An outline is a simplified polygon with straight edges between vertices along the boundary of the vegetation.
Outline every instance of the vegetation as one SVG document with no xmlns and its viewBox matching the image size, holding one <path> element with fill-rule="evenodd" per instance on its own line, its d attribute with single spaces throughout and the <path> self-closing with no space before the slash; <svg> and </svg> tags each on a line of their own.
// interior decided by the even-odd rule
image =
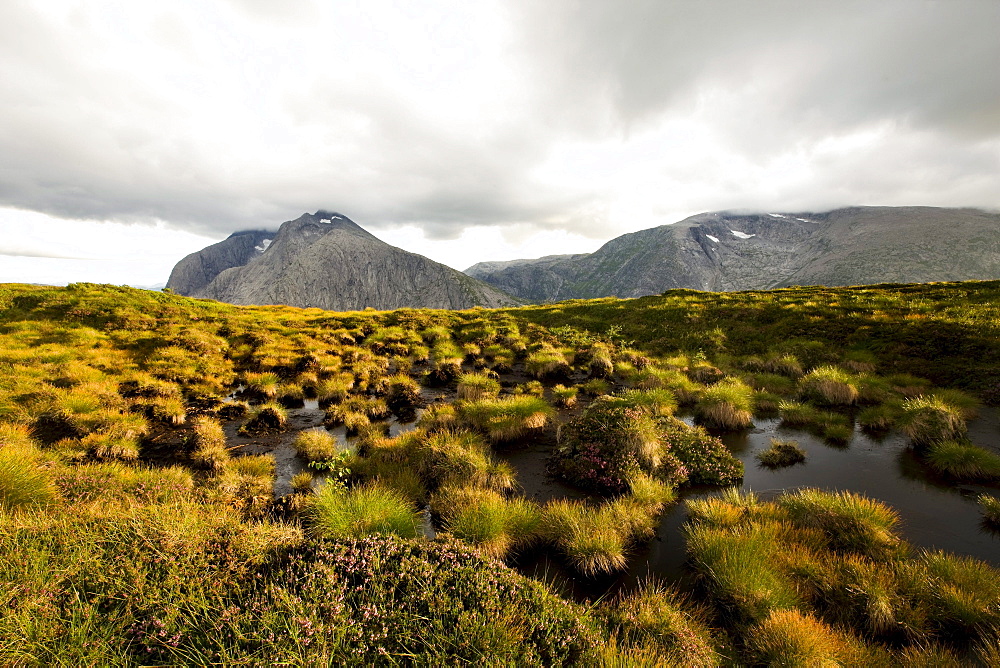
<svg viewBox="0 0 1000 668">
<path fill-rule="evenodd" d="M 799 445 L 796 441 L 782 440 L 772 438 L 770 447 L 764 451 L 758 452 L 756 456 L 761 465 L 771 468 L 785 467 L 804 462 L 806 457 L 806 453 Z"/>
<path fill-rule="evenodd" d="M 998 478 L 996 457 L 966 442 L 966 422 L 1000 398 L 998 282 L 713 294 L 682 291 L 636 300 L 607 299 L 504 310 L 333 313 L 280 307 L 238 307 L 163 293 L 81 284 L 60 288 L 0 285 L 0 586 L 7 604 L 0 614 L 0 663 L 13 665 L 314 664 L 707 665 L 781 664 L 906 665 L 996 661 L 1000 594 L 996 569 L 972 559 L 914 549 L 897 534 L 898 516 L 886 506 L 856 494 L 802 490 L 767 501 L 731 490 L 689 502 L 685 538 L 702 605 L 694 605 L 663 583 L 648 582 L 596 605 L 576 605 L 508 567 L 537 551 L 555 555 L 588 581 L 627 568 L 683 485 L 739 485 L 743 466 L 716 437 L 674 415 L 719 430 L 751 426 L 754 410 L 840 445 L 853 437 L 852 419 L 868 430 L 902 430 L 915 446 L 921 463 L 949 480 L 991 482 Z M 552 471 L 583 489 L 585 499 L 538 501 L 523 493 L 505 454 L 527 446 L 552 452 Z M 349 452 L 325 429 L 302 429 L 319 421 L 306 399 L 318 400 L 328 427 L 347 427 Z M 294 447 L 298 466 L 276 467 L 271 451 Z M 1000 525 L 995 494 L 980 500 L 985 521 Z"/>
</svg>

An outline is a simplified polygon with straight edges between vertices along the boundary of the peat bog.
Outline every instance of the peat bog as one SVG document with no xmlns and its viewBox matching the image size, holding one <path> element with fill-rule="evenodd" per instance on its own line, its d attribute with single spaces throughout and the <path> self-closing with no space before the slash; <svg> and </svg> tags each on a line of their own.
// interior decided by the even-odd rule
<svg viewBox="0 0 1000 668">
<path fill-rule="evenodd" d="M 241 307 L 129 289 L 80 284 L 61 289 L 0 285 L 0 555 L 0 583 L 10 604 L 0 614 L 0 661 L 41 665 L 61 656 L 83 663 L 224 662 L 496 663 L 628 665 L 814 663 L 909 665 L 918 662 L 991 664 L 1000 654 L 1000 561 L 994 497 L 1000 497 L 1000 345 L 1000 284 L 961 283 L 715 294 L 680 291 L 634 300 L 605 299 L 501 310 L 332 313 L 283 307 Z M 806 453 L 803 463 L 763 467 L 757 457 L 776 441 L 795 441 Z"/>
</svg>

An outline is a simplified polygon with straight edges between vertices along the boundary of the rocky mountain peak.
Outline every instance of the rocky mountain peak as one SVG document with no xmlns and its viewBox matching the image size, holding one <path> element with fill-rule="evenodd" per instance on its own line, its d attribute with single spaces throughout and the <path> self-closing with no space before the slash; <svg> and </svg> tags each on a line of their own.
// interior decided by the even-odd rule
<svg viewBox="0 0 1000 668">
<path fill-rule="evenodd" d="M 284 304 L 303 307 L 318 307 L 333 310 L 415 308 L 421 307 L 459 309 L 477 306 L 494 307 L 519 304 L 518 300 L 488 285 L 443 265 L 385 243 L 342 214 L 323 210 L 282 223 L 276 233 L 236 235 L 181 260 L 175 268 L 167 285 L 182 294 L 241 304 Z M 192 267 L 202 268 L 196 280 L 183 280 Z"/>
</svg>

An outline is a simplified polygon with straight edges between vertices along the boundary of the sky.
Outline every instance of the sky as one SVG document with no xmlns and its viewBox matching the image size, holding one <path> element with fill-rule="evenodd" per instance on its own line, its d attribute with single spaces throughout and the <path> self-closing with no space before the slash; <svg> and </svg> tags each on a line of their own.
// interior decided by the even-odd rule
<svg viewBox="0 0 1000 668">
<path fill-rule="evenodd" d="M 817 211 L 848 205 L 1000 206 L 1000 0 L 753 0 L 448 0 L 440 1 L 174 0 L 168 3 L 136 1 L 5 0 L 0 6 L 0 282 L 64 283 L 83 281 L 159 286 L 180 258 L 241 229 L 275 229 L 281 222 L 321 209 L 341 212 L 387 242 L 461 269 L 479 261 L 592 251 L 615 236 L 714 210 Z"/>
</svg>

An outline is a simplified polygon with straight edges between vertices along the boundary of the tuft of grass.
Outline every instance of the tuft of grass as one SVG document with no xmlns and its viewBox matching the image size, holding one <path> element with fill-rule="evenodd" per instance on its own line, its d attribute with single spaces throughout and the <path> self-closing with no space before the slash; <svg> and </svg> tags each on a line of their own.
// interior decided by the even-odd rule
<svg viewBox="0 0 1000 668">
<path fill-rule="evenodd" d="M 538 379 L 564 377 L 568 375 L 570 368 L 563 353 L 548 344 L 543 344 L 539 349 L 529 354 L 525 361 L 525 370 L 531 375 Z"/>
<path fill-rule="evenodd" d="M 419 463 L 416 468 L 422 479 L 432 486 L 443 486 L 459 484 L 497 490 L 511 489 L 516 483 L 515 473 L 508 463 L 495 461 L 479 433 L 463 431 L 439 431 L 421 440 L 414 450 Z"/>
<path fill-rule="evenodd" d="M 899 404 L 888 402 L 867 407 L 858 414 L 857 421 L 862 428 L 871 432 L 884 432 L 892 429 L 895 425 L 901 411 Z"/>
<path fill-rule="evenodd" d="M 713 526 L 695 521 L 685 528 L 689 561 L 714 600 L 737 613 L 737 617 L 751 622 L 764 620 L 774 611 L 792 609 L 801 604 L 800 596 L 794 584 L 779 567 L 778 556 L 781 546 L 778 532 L 773 527 L 749 525 L 730 528 Z"/>
<path fill-rule="evenodd" d="M 702 392 L 695 409 L 697 419 L 707 426 L 730 430 L 743 429 L 753 425 L 753 390 L 737 379 L 725 379 L 705 388 Z"/>
<path fill-rule="evenodd" d="M 307 492 L 311 490 L 314 479 L 314 475 L 308 471 L 303 471 L 296 474 L 291 478 L 290 483 L 293 490 L 297 492 Z"/>
<path fill-rule="evenodd" d="M 834 550 L 856 552 L 872 558 L 883 558 L 896 552 L 901 546 L 901 541 L 894 531 L 900 519 L 898 513 L 887 505 L 847 491 L 827 492 L 816 489 L 806 488 L 780 497 L 776 503 L 786 510 L 794 521 L 801 526 L 817 529 L 823 533 L 828 546 Z"/>
<path fill-rule="evenodd" d="M 475 373 L 470 373 L 459 376 L 457 386 L 457 397 L 459 400 L 476 401 L 495 398 L 499 393 L 501 388 L 500 383 L 496 379 L 485 374 Z"/>
<path fill-rule="evenodd" d="M 49 473 L 39 465 L 37 450 L 29 444 L 7 441 L 0 446 L 0 507 L 7 509 L 17 509 L 50 505 L 57 500 L 57 491 Z"/>
<path fill-rule="evenodd" d="M 812 615 L 795 610 L 773 610 L 766 618 L 750 628 L 747 633 L 747 643 L 750 654 L 755 664 L 774 666 L 837 666 L 858 665 L 859 658 L 858 641 L 826 624 Z"/>
<path fill-rule="evenodd" d="M 1000 571 L 981 561 L 934 550 L 922 555 L 921 564 L 925 569 L 927 579 L 923 583 L 923 593 L 931 607 L 930 616 L 933 623 L 949 636 L 966 639 L 994 640 L 1000 627 Z"/>
<path fill-rule="evenodd" d="M 929 446 L 924 456 L 927 463 L 931 469 L 940 474 L 957 480 L 972 481 L 1000 481 L 1000 456 L 967 442 L 951 441 L 936 442 Z"/>
<path fill-rule="evenodd" d="M 859 395 L 855 379 L 851 374 L 834 366 L 821 366 L 811 371 L 799 380 L 799 392 L 801 396 L 818 404 L 843 406 L 855 404 Z"/>
<path fill-rule="evenodd" d="M 284 429 L 287 423 L 287 412 L 283 407 L 276 403 L 270 402 L 254 409 L 249 420 L 239 428 L 241 434 L 255 435 L 272 431 L 278 431 Z"/>
<path fill-rule="evenodd" d="M 806 457 L 805 451 L 799 446 L 798 442 L 790 440 L 782 440 L 772 438 L 770 447 L 766 450 L 757 453 L 756 456 L 761 465 L 771 468 L 785 467 L 804 462 Z"/>
<path fill-rule="evenodd" d="M 1000 527 L 1000 497 L 983 493 L 978 500 L 985 520 L 996 527 Z"/>
<path fill-rule="evenodd" d="M 275 460 L 269 455 L 244 455 L 225 462 L 216 480 L 218 490 L 232 499 L 253 510 L 260 510 L 270 503 L 274 495 L 273 486 L 275 475 Z"/>
<path fill-rule="evenodd" d="M 294 447 L 298 455 L 310 462 L 318 462 L 331 460 L 339 454 L 338 445 L 335 437 L 322 427 L 300 431 L 294 442 Z"/>
<path fill-rule="evenodd" d="M 544 509 L 543 524 L 545 534 L 566 557 L 572 566 L 581 573 L 589 576 L 621 570 L 627 565 L 626 547 L 628 538 L 616 523 L 612 515 L 590 508 L 581 502 L 568 500 L 556 500 L 548 503 Z"/>
<path fill-rule="evenodd" d="M 705 610 L 692 605 L 673 589 L 655 581 L 648 580 L 641 583 L 637 589 L 605 606 L 603 612 L 608 622 L 634 651 L 635 646 L 643 647 L 647 643 L 659 651 L 653 661 L 644 661 L 645 657 L 640 654 L 633 665 L 657 665 L 688 666 L 694 668 L 706 668 L 722 665 L 722 658 L 715 649 L 715 641 L 706 622 L 707 615 Z"/>
<path fill-rule="evenodd" d="M 590 375 L 594 378 L 607 378 L 614 372 L 614 363 L 611 348 L 606 343 L 600 342 L 595 342 L 590 348 L 588 352 L 589 360 L 588 366 Z"/>
<path fill-rule="evenodd" d="M 535 541 L 541 520 L 541 510 L 537 504 L 522 498 L 508 499 L 494 490 L 470 487 L 448 489 L 432 504 L 444 508 L 445 528 L 458 538 L 475 546 L 486 555 L 495 558 L 504 558 L 514 550 L 522 549 Z"/>
<path fill-rule="evenodd" d="M 411 410 L 424 404 L 420 392 L 420 386 L 418 382 L 403 372 L 386 379 L 386 402 L 389 408 L 397 412 Z"/>
<path fill-rule="evenodd" d="M 420 515 L 409 501 L 398 492 L 377 484 L 346 490 L 339 486 L 326 484 L 320 488 L 308 513 L 311 528 L 319 536 L 334 539 L 355 539 L 375 535 L 394 535 L 406 538 L 417 537 L 421 523 Z"/>
<path fill-rule="evenodd" d="M 557 407 L 564 408 L 571 408 L 576 405 L 579 389 L 577 386 L 567 387 L 561 384 L 557 384 L 552 388 L 553 402 Z"/>
<path fill-rule="evenodd" d="M 965 434 L 966 424 L 961 411 L 937 397 L 925 395 L 903 401 L 897 424 L 916 446 L 928 446 L 940 442 L 957 440 Z"/>
<path fill-rule="evenodd" d="M 466 403 L 458 407 L 459 414 L 464 422 L 485 432 L 492 441 L 501 442 L 517 440 L 531 431 L 545 426 L 554 414 L 553 408 L 543 399 L 528 395 L 502 397 L 496 400 L 484 400 Z"/>
<path fill-rule="evenodd" d="M 789 427 L 805 427 L 817 424 L 820 420 L 820 412 L 813 407 L 807 404 L 791 401 L 781 401 L 778 407 L 781 418 L 782 424 Z"/>
<path fill-rule="evenodd" d="M 226 444 L 226 437 L 222 426 L 217 420 L 203 416 L 195 419 L 193 426 L 193 441 L 195 448 L 191 455 L 192 461 L 198 466 L 213 470 L 220 470 L 230 458 L 230 453 Z"/>
</svg>

